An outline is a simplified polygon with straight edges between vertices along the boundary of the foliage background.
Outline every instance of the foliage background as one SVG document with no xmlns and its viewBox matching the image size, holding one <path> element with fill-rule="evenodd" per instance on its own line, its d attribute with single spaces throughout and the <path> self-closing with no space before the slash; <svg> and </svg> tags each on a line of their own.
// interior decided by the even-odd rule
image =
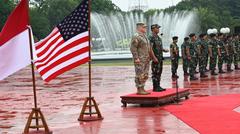
<svg viewBox="0 0 240 134">
<path fill-rule="evenodd" d="M 162 11 L 170 13 L 176 11 L 194 11 L 198 13 L 199 19 L 199 23 L 202 31 L 206 31 L 209 28 L 216 28 L 220 29 L 222 27 L 229 27 L 233 29 L 236 26 L 240 26 L 240 0 L 183 0 L 183 1 L 172 7 L 163 10 L 151 9 L 145 12 L 145 15 L 148 16 L 152 14 L 157 11 Z M 66 16 L 79 4 L 81 0 L 32 0 L 30 3 L 30 11 L 31 23 L 35 37 L 38 39 L 41 39 L 48 35 L 55 25 L 59 23 Z M 92 7 L 91 11 L 100 13 L 105 14 L 117 12 L 122 12 L 119 7 L 113 4 L 111 0 L 92 0 Z M 16 5 L 18 0 L 0 0 L 0 28 L 1 30 L 8 16 Z M 138 10 L 133 12 L 139 12 Z"/>
</svg>

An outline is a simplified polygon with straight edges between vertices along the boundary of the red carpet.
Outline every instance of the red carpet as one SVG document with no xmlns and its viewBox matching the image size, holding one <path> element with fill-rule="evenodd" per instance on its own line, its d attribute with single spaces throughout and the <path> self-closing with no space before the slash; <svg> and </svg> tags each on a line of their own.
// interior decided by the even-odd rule
<svg viewBox="0 0 240 134">
<path fill-rule="evenodd" d="M 204 134 L 240 134 L 240 113 L 239 113 L 233 110 L 239 106 L 240 106 L 240 94 L 234 94 L 232 95 L 216 96 L 197 98 L 193 98 L 189 100 L 183 102 L 182 105 L 174 105 L 166 106 L 165 109 L 170 112 L 177 117 L 194 129 L 198 131 L 199 133 Z"/>
</svg>

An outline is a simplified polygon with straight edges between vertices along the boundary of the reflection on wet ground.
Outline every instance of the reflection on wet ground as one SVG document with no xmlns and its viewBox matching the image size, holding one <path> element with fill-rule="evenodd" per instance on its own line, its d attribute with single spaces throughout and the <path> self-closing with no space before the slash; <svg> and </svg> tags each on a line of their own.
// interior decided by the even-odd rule
<svg viewBox="0 0 240 134">
<path fill-rule="evenodd" d="M 77 134 L 81 133 L 92 134 L 156 134 L 166 133 L 169 134 L 197 134 L 197 132 L 171 114 L 160 107 L 144 108 L 137 107 L 134 105 L 125 109 L 121 107 L 120 96 L 129 93 L 135 92 L 134 79 L 134 67 L 93 67 L 92 72 L 93 94 L 99 105 L 101 111 L 104 117 L 104 121 L 94 122 L 79 122 L 77 121 L 84 99 L 88 94 L 88 67 L 82 66 L 68 72 L 49 83 L 44 83 L 37 73 L 37 93 L 39 106 L 47 119 L 47 122 L 52 131 L 57 134 L 64 134 L 68 133 Z M 26 122 L 30 111 L 33 106 L 33 99 L 31 75 L 30 68 L 27 68 L 15 74 L 5 80 L 0 82 L 0 133 L 19 134 L 22 132 Z M 178 81 L 179 87 L 191 88 L 191 97 L 205 97 L 214 95 L 218 95 L 240 93 L 240 71 L 235 71 L 231 73 L 215 76 L 208 75 L 210 77 L 191 82 L 184 76 L 180 65 L 178 73 L 180 77 Z M 167 88 L 176 87 L 176 82 L 171 80 L 170 66 L 164 66 L 164 71 L 162 75 L 161 85 Z M 151 81 L 150 78 L 146 85 L 147 90 L 151 88 Z"/>
</svg>

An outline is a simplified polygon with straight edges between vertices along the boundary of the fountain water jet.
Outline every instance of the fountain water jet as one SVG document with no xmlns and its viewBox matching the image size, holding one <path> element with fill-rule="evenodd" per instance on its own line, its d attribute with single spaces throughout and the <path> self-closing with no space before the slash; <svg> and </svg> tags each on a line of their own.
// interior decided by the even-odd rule
<svg viewBox="0 0 240 134">
<path fill-rule="evenodd" d="M 185 36 L 192 32 L 198 32 L 199 30 L 198 19 L 197 15 L 193 12 L 174 12 L 170 14 L 162 12 L 155 12 L 154 15 L 145 17 L 144 13 L 129 12 L 131 13 L 110 13 L 110 15 L 106 15 L 95 13 L 91 14 L 92 24 L 92 28 L 93 46 L 92 45 L 93 54 L 92 55 L 93 59 L 112 59 L 131 58 L 131 54 L 129 48 L 131 38 L 135 32 L 135 26 L 137 22 L 144 22 L 148 24 L 149 27 L 151 24 L 158 24 L 163 27 L 161 27 L 161 31 L 163 34 L 162 38 L 164 47 L 168 49 L 171 42 L 172 36 L 179 36 L 179 40 L 178 44 L 181 45 Z M 164 55 L 165 57 L 169 56 L 169 53 Z M 150 27 L 148 29 L 148 35 L 150 32 Z"/>
</svg>

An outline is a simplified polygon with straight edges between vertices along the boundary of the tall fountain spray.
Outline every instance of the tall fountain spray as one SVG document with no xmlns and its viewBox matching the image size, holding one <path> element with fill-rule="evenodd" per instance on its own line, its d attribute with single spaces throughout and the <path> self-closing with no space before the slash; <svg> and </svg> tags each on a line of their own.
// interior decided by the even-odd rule
<svg viewBox="0 0 240 134">
<path fill-rule="evenodd" d="M 148 24 L 149 27 L 151 24 L 159 24 L 161 27 L 160 31 L 163 33 L 162 40 L 163 38 L 163 47 L 169 49 L 170 44 L 172 36 L 178 36 L 179 40 L 178 44 L 181 45 L 185 36 L 192 32 L 198 32 L 199 29 L 198 24 L 198 20 L 197 15 L 193 12 L 175 12 L 170 14 L 162 12 L 156 12 L 151 16 L 144 16 L 144 13 L 129 12 L 127 13 L 117 13 L 106 15 L 95 13 L 91 13 L 92 25 L 92 32 L 93 42 L 92 46 L 93 54 L 93 59 L 105 59 L 126 58 L 130 58 L 131 54 L 129 48 L 131 38 L 136 31 L 136 22 L 144 22 Z M 150 26 L 148 31 L 148 35 L 150 34 Z M 167 54 L 163 56 L 170 56 Z"/>
</svg>

